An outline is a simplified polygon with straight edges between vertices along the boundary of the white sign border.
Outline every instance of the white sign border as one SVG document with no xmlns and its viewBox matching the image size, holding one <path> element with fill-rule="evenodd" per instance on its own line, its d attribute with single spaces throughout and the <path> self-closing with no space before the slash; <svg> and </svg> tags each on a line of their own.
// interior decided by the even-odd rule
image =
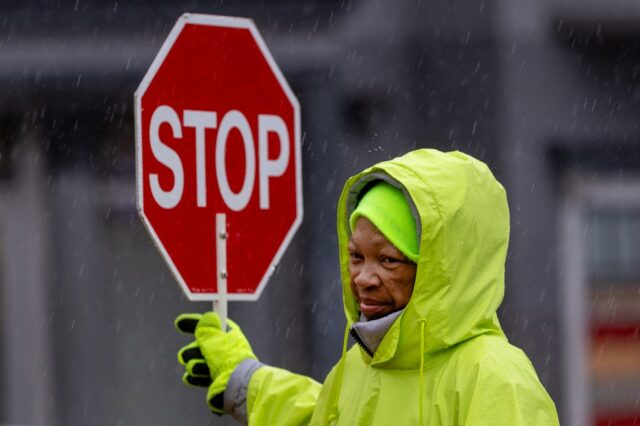
<svg viewBox="0 0 640 426">
<path fill-rule="evenodd" d="M 231 301 L 257 301 L 288 246 L 302 223 L 303 213 L 302 190 L 302 179 L 300 106 L 298 101 L 272 56 L 252 19 L 215 15 L 195 14 L 185 13 L 179 18 L 164 42 L 138 87 L 134 95 L 135 127 L 136 159 L 136 205 L 138 213 L 154 244 L 158 249 L 187 298 L 191 301 L 213 301 L 218 300 L 218 294 L 212 293 L 192 292 L 163 245 L 153 227 L 144 212 L 143 180 L 142 171 L 142 133 L 141 100 L 158 70 L 186 24 L 194 24 L 230 28 L 248 29 L 294 109 L 294 158 L 296 170 L 296 216 L 293 223 L 285 236 L 253 294 L 237 294 L 229 293 L 226 298 Z M 215 275 L 210 278 L 215 282 Z M 214 214 L 212 221 L 216 218 Z"/>
</svg>

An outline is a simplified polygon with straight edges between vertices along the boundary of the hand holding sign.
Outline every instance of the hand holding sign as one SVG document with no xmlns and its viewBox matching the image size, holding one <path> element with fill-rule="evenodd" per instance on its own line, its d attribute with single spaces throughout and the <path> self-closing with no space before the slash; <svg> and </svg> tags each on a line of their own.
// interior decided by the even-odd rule
<svg viewBox="0 0 640 426">
<path fill-rule="evenodd" d="M 238 365 L 249 360 L 257 360 L 249 343 L 239 327 L 229 319 L 229 330 L 223 331 L 226 327 L 222 326 L 220 317 L 211 311 L 204 314 L 184 314 L 176 318 L 175 325 L 180 332 L 194 335 L 195 341 L 181 349 L 178 353 L 178 360 L 186 369 L 183 379 L 185 383 L 191 385 L 208 387 L 207 401 L 211 410 L 219 414 L 223 412 L 222 397 L 231 376 Z M 254 361 L 251 365 L 256 368 L 258 363 Z"/>
</svg>

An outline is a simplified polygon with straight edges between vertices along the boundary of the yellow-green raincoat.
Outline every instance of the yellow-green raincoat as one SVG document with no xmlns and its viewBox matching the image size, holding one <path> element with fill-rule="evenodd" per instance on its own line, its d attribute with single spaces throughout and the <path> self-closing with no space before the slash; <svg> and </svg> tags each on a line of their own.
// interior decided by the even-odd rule
<svg viewBox="0 0 640 426">
<path fill-rule="evenodd" d="M 348 326 L 359 320 L 358 306 L 351 293 L 349 283 L 347 242 L 349 237 L 348 218 L 355 205 L 358 192 L 372 179 L 383 179 L 402 189 L 413 205 L 420 232 L 420 249 L 415 286 L 410 302 L 384 336 L 372 358 L 356 344 L 347 351 L 322 384 L 284 370 L 265 366 L 256 370 L 247 385 L 247 413 L 249 424 L 264 425 L 334 424 L 339 425 L 423 425 L 510 426 L 529 425 L 550 426 L 559 424 L 555 406 L 540 382 L 529 360 L 521 350 L 509 344 L 498 322 L 496 311 L 503 298 L 505 261 L 509 235 L 509 215 L 505 192 L 484 163 L 460 152 L 444 153 L 429 149 L 422 149 L 376 165 L 347 180 L 338 205 L 338 234 L 344 305 Z"/>
</svg>

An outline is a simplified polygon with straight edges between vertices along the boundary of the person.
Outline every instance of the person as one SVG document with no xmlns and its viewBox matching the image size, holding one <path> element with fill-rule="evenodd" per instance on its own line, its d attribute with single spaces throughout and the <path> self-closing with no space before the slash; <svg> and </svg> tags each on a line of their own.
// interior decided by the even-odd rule
<svg viewBox="0 0 640 426">
<path fill-rule="evenodd" d="M 307 377 L 259 363 L 238 326 L 230 320 L 229 332 L 221 332 L 219 317 L 214 313 L 180 315 L 176 320 L 178 330 L 195 334 L 195 341 L 180 350 L 178 359 L 185 367 L 185 383 L 208 386 L 207 400 L 212 412 L 229 414 L 250 425 L 390 425 L 559 425 L 555 405 L 540 382 L 526 354 L 508 342 L 495 313 L 503 298 L 505 264 L 509 235 L 509 215 L 505 191 L 485 164 L 464 153 L 421 149 L 378 164 L 348 179 L 338 202 L 337 222 L 344 308 L 347 320 L 342 356 L 322 385 Z M 358 342 L 347 350 L 349 333 Z"/>
</svg>

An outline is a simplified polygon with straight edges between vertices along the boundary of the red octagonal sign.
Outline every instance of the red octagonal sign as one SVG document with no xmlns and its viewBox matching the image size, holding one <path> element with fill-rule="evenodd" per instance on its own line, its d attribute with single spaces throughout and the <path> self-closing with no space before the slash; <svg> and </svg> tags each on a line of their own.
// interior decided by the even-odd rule
<svg viewBox="0 0 640 426">
<path fill-rule="evenodd" d="M 275 266 L 302 220 L 299 104 L 251 20 L 207 15 L 185 14 L 176 23 L 135 94 L 137 181 L 137 202 L 139 212 L 149 232 L 189 299 L 194 300 L 216 300 L 218 291 L 216 280 L 216 215 L 222 213 L 227 217 L 227 291 L 229 300 L 254 300 L 258 298 Z"/>
</svg>

